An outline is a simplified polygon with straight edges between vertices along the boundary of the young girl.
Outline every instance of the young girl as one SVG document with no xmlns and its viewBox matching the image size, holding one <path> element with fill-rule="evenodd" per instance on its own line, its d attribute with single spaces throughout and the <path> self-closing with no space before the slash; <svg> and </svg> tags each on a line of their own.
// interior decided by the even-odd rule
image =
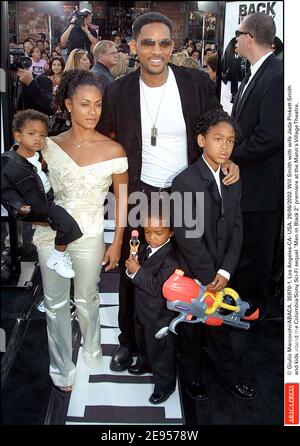
<svg viewBox="0 0 300 446">
<path fill-rule="evenodd" d="M 52 82 L 53 88 L 53 95 L 55 95 L 57 91 L 65 66 L 65 63 L 63 58 L 59 56 L 55 56 L 50 60 L 49 69 L 49 77 Z"/>
<path fill-rule="evenodd" d="M 31 71 L 38 76 L 45 73 L 48 69 L 48 66 L 47 61 L 41 58 L 41 50 L 36 46 L 31 49 L 30 53 L 31 61 L 32 59 L 32 64 L 30 68 Z"/>
</svg>

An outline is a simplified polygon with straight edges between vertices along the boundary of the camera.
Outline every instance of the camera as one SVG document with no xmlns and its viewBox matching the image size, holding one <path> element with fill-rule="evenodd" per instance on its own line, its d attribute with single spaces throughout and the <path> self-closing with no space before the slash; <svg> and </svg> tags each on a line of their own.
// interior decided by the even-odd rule
<svg viewBox="0 0 300 446">
<path fill-rule="evenodd" d="M 21 48 L 12 48 L 9 50 L 10 58 L 10 69 L 13 71 L 17 71 L 19 68 L 28 69 L 31 67 L 32 63 L 31 57 L 25 56 L 25 51 Z"/>
<path fill-rule="evenodd" d="M 84 20 L 88 15 L 92 15 L 90 11 L 87 9 L 85 8 L 81 10 L 75 10 L 71 17 L 71 19 L 74 17 L 76 17 L 75 23 L 74 23 L 76 27 L 80 27 L 83 25 L 84 21 Z"/>
</svg>

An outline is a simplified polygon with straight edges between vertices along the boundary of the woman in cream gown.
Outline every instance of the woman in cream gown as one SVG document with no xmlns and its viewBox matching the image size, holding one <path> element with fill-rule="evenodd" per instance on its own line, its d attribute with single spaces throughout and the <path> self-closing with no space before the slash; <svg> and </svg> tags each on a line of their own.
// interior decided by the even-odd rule
<svg viewBox="0 0 300 446">
<path fill-rule="evenodd" d="M 114 268 L 119 260 L 123 234 L 122 222 L 126 225 L 127 205 L 127 158 L 122 146 L 94 130 L 100 117 L 102 94 L 97 80 L 91 72 L 73 70 L 63 75 L 58 93 L 58 101 L 61 109 L 67 109 L 71 116 L 72 125 L 71 129 L 51 139 L 47 137 L 42 154 L 48 166 L 49 178 L 55 197 L 55 202 L 63 207 L 75 218 L 83 234 L 81 238 L 69 244 L 68 249 L 75 273 L 74 284 L 74 295 L 80 327 L 83 338 L 83 357 L 88 367 L 96 367 L 101 359 L 98 283 L 100 275 L 102 261 L 107 264 L 106 270 Z M 54 243 L 55 232 L 48 226 L 37 224 L 34 236 L 34 243 L 37 248 L 42 277 L 47 324 L 50 364 L 50 375 L 55 386 L 66 392 L 72 390 L 75 374 L 75 366 L 72 360 L 72 343 L 69 299 L 70 295 L 70 280 L 63 278 L 47 267 L 46 263 Z M 116 200 L 116 228 L 114 241 L 106 253 L 103 234 L 104 201 L 109 188 L 112 183 Z"/>
</svg>

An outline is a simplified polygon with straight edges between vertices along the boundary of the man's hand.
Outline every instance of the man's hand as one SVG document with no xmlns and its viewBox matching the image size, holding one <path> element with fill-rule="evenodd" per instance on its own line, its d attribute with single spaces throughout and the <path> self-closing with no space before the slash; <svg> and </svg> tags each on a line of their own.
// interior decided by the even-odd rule
<svg viewBox="0 0 300 446">
<path fill-rule="evenodd" d="M 85 33 L 86 33 L 90 32 L 88 26 L 89 26 L 87 22 L 85 20 L 82 25 L 81 26 L 81 27 Z"/>
<path fill-rule="evenodd" d="M 224 163 L 221 168 L 224 175 L 226 175 L 224 179 L 223 180 L 223 184 L 227 186 L 233 184 L 238 181 L 240 177 L 240 173 L 238 165 L 237 165 L 230 160 L 228 160 L 227 163 Z"/>
<path fill-rule="evenodd" d="M 211 283 L 207 285 L 207 290 L 212 291 L 218 292 L 220 291 L 227 286 L 228 281 L 225 277 L 220 274 L 217 273 L 214 279 Z"/>
<path fill-rule="evenodd" d="M 27 86 L 33 81 L 33 76 L 32 72 L 26 69 L 20 69 L 22 68 L 18 69 L 18 73 L 19 79 L 21 83 Z"/>
<path fill-rule="evenodd" d="M 141 266 L 138 261 L 137 256 L 131 256 L 126 260 L 125 265 L 127 269 L 130 274 L 136 273 L 141 267 Z"/>
<path fill-rule="evenodd" d="M 35 225 L 46 226 L 50 226 L 48 222 L 31 222 L 33 226 L 34 225 L 37 226 Z"/>
<path fill-rule="evenodd" d="M 18 213 L 21 215 L 27 215 L 29 214 L 31 210 L 31 206 L 27 205 L 23 205 L 19 207 Z"/>
</svg>

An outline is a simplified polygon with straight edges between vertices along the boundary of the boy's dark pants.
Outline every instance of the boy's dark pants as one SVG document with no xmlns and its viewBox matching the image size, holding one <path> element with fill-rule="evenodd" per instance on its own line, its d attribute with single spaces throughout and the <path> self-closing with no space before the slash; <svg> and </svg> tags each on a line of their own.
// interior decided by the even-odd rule
<svg viewBox="0 0 300 446">
<path fill-rule="evenodd" d="M 166 336 L 160 339 L 155 338 L 156 333 L 163 325 L 158 327 L 154 325 L 150 326 L 147 326 L 140 324 L 136 317 L 135 326 L 135 331 L 138 350 L 146 368 L 150 368 L 153 374 L 153 379 L 155 386 L 155 392 L 162 393 L 168 393 L 175 388 L 176 384 L 176 335 L 170 333 Z"/>
<path fill-rule="evenodd" d="M 79 238 L 83 235 L 77 223 L 73 217 L 63 208 L 52 201 L 48 200 L 50 222 L 49 223 L 51 228 L 56 231 L 55 244 L 58 245 L 67 245 L 72 242 Z"/>
</svg>

